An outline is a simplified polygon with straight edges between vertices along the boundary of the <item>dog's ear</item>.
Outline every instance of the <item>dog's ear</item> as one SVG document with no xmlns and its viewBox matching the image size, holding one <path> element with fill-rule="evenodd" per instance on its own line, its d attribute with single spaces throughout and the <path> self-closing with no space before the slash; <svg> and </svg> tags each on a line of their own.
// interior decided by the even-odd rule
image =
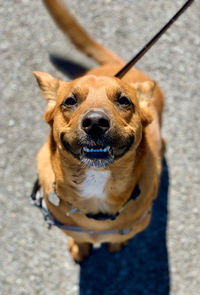
<svg viewBox="0 0 200 295">
<path fill-rule="evenodd" d="M 56 104 L 57 93 L 59 86 L 59 80 L 50 75 L 51 74 L 35 71 L 33 72 L 35 76 L 39 86 L 42 91 L 44 96 L 48 101 L 47 109 L 44 117 L 48 124 L 49 123 L 51 122 L 52 116 L 53 111 Z"/>
<path fill-rule="evenodd" d="M 156 84 L 154 81 L 145 81 L 147 82 L 142 82 L 134 83 L 132 84 L 136 90 L 138 101 L 139 99 L 139 106 L 140 104 L 142 122 L 144 127 L 145 127 L 152 122 L 152 116 L 150 112 L 149 107 L 151 103 L 151 99 L 153 95 L 153 94 Z"/>
<path fill-rule="evenodd" d="M 154 81 L 147 81 L 145 82 L 139 82 L 133 83 L 134 88 L 136 89 L 138 98 L 140 102 L 144 101 L 149 102 L 152 97 L 156 84 L 156 82 Z"/>
<path fill-rule="evenodd" d="M 38 84 L 44 95 L 44 96 L 49 102 L 54 103 L 56 102 L 57 92 L 59 85 L 59 80 L 50 75 L 51 74 L 35 71 L 33 73 L 38 83 Z"/>
</svg>

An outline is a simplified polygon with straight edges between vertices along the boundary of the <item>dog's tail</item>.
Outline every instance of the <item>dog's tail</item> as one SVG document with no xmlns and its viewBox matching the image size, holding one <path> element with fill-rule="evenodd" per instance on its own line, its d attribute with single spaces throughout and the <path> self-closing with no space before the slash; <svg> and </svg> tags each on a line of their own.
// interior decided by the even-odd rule
<svg viewBox="0 0 200 295">
<path fill-rule="evenodd" d="M 43 0 L 43 1 L 50 13 L 53 18 L 62 31 L 68 36 L 76 47 L 81 51 L 88 56 L 92 58 L 97 62 L 102 65 L 109 64 L 124 64 L 124 62 L 121 58 L 114 54 L 114 53 L 97 42 L 86 32 L 76 20 L 61 0 Z"/>
</svg>

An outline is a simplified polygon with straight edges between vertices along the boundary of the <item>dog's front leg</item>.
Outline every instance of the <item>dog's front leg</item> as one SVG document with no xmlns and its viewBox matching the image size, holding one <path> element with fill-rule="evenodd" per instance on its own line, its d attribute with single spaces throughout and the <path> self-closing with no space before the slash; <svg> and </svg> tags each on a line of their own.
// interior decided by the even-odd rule
<svg viewBox="0 0 200 295">
<path fill-rule="evenodd" d="M 119 251 L 125 246 L 128 244 L 128 239 L 127 241 L 116 243 L 107 243 L 107 247 L 110 253 L 114 253 Z"/>
<path fill-rule="evenodd" d="M 73 258 L 76 262 L 80 262 L 90 254 L 91 250 L 91 243 L 80 243 L 76 242 L 73 238 L 70 238 L 68 244 L 69 249 L 71 254 Z"/>
</svg>

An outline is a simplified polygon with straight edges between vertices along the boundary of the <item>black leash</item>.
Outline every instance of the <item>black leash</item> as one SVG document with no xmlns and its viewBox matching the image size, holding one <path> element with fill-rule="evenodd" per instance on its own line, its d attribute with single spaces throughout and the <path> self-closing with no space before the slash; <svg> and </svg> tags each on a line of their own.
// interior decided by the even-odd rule
<svg viewBox="0 0 200 295">
<path fill-rule="evenodd" d="M 188 0 L 182 7 L 168 22 L 144 47 L 123 67 L 115 76 L 116 77 L 120 79 L 129 71 L 138 60 L 142 58 L 145 53 L 152 47 L 167 30 L 178 18 L 194 1 L 195 0 Z"/>
</svg>

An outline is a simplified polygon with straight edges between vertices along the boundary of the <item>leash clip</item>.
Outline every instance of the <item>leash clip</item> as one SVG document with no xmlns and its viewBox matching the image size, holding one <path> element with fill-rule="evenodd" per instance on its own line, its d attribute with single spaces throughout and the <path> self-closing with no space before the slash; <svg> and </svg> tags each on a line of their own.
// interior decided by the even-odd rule
<svg viewBox="0 0 200 295">
<path fill-rule="evenodd" d="M 41 207 L 41 209 L 44 219 L 47 223 L 48 229 L 50 230 L 54 224 L 54 223 L 51 219 L 48 212 L 45 208 Z"/>
<path fill-rule="evenodd" d="M 48 230 L 51 230 L 53 225 L 54 225 L 53 221 L 49 219 L 45 220 L 47 221 L 47 226 Z"/>
</svg>

